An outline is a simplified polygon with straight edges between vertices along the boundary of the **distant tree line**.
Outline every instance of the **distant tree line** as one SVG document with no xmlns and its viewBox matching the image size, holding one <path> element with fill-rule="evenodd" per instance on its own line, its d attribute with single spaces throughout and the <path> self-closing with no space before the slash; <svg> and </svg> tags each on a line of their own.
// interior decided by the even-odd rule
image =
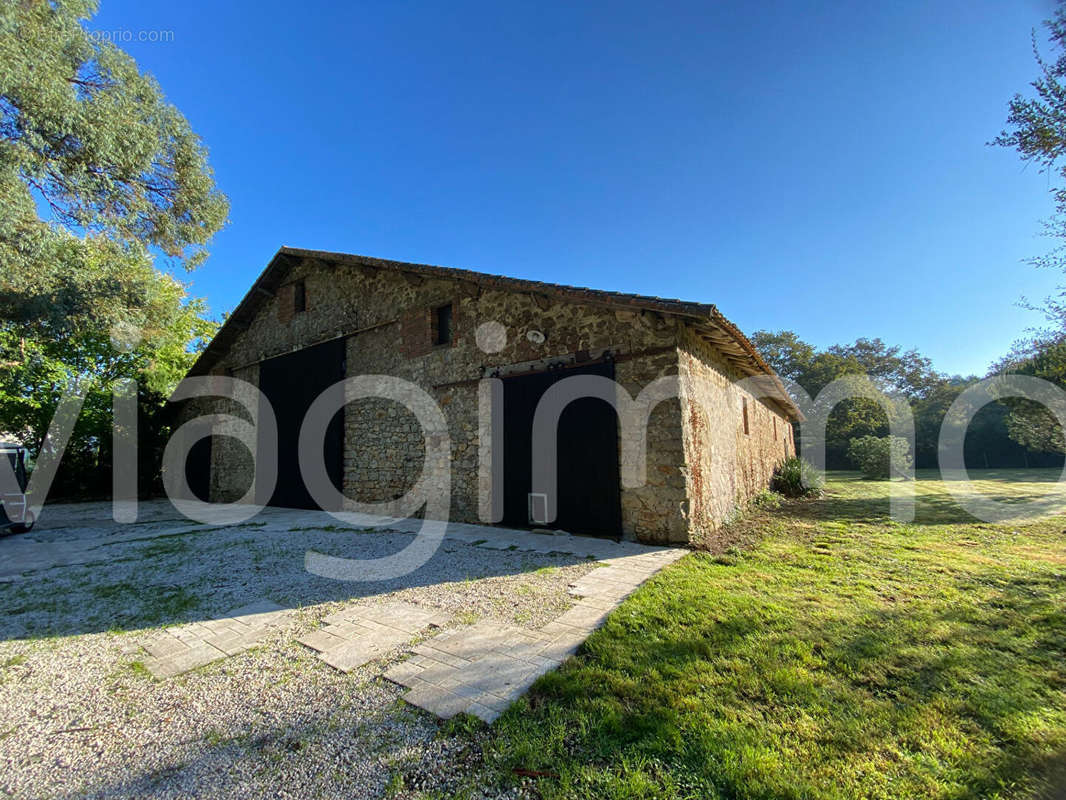
<svg viewBox="0 0 1066 800">
<path fill-rule="evenodd" d="M 950 406 L 961 392 L 981 379 L 976 376 L 951 376 L 936 371 L 930 360 L 914 350 L 888 345 L 879 339 L 859 338 L 855 343 L 818 349 L 791 331 L 758 331 L 751 337 L 754 344 L 780 376 L 796 383 L 813 398 L 838 377 L 866 375 L 890 400 L 888 412 L 875 401 L 860 398 L 843 401 L 830 413 L 826 434 L 826 464 L 828 469 L 850 469 L 860 467 L 848 453 L 852 442 L 867 437 L 889 436 L 889 415 L 902 413 L 905 406 L 913 414 L 915 427 L 914 463 L 917 468 L 934 468 L 938 466 L 937 452 L 941 424 Z M 965 442 L 965 458 L 969 469 L 1062 466 L 1062 435 L 1035 435 L 1042 422 L 1027 426 L 1017 420 L 1019 407 L 999 401 L 982 408 L 970 425 Z M 999 364 L 993 372 L 1033 370 L 1028 374 L 1038 374 L 1036 365 L 1024 366 L 1018 358 Z"/>
</svg>

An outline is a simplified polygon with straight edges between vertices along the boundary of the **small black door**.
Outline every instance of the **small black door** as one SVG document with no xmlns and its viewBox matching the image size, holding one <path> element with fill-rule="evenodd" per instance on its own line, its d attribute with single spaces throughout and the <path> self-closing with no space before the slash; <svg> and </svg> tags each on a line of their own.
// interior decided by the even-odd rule
<svg viewBox="0 0 1066 800">
<path fill-rule="evenodd" d="M 619 536 L 621 531 L 620 488 L 617 415 L 609 403 L 595 398 L 581 398 L 569 404 L 560 417 L 557 436 L 557 519 L 548 526 L 571 532 L 607 536 Z M 534 414 L 541 397 L 553 383 L 571 375 L 598 375 L 614 379 L 613 361 L 580 367 L 504 378 L 504 525 L 529 526 L 529 496 L 532 480 L 532 430 Z"/>
<path fill-rule="evenodd" d="M 189 450 L 185 465 L 186 480 L 190 491 L 195 498 L 205 502 L 210 502 L 210 482 L 212 458 L 212 447 L 213 437 L 205 437 L 196 441 Z"/>
<path fill-rule="evenodd" d="M 260 390 L 273 407 L 278 427 L 278 481 L 267 505 L 304 509 L 319 508 L 306 488 L 299 468 L 298 447 L 300 428 L 310 404 L 326 389 L 345 376 L 345 340 L 337 339 L 260 362 L 259 383 Z M 343 490 L 343 410 L 339 410 L 333 417 L 327 429 L 323 449 L 327 472 L 337 490 Z"/>
</svg>

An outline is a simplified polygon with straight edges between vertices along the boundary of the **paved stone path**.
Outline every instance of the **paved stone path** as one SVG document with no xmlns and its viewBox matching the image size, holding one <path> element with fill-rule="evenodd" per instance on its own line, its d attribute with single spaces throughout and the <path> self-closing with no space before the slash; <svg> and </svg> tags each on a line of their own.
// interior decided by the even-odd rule
<svg viewBox="0 0 1066 800">
<path fill-rule="evenodd" d="M 410 603 L 398 601 L 376 604 L 358 603 L 325 618 L 326 626 L 297 639 L 301 643 L 319 652 L 324 662 L 346 673 L 407 643 L 426 629 L 442 626 L 450 620 L 451 614 L 427 610 Z"/>
<path fill-rule="evenodd" d="M 240 653 L 257 644 L 270 629 L 289 613 L 288 609 L 264 599 L 234 610 L 221 618 L 167 628 L 157 637 L 144 645 L 150 656 L 143 664 L 156 678 L 169 678 L 225 657 Z"/>
<path fill-rule="evenodd" d="M 445 718 L 465 710 L 491 723 L 540 676 L 570 657 L 620 602 L 659 569 L 683 556 L 688 551 L 578 536 L 449 523 L 444 538 L 490 549 L 563 553 L 599 561 L 600 565 L 570 587 L 576 605 L 537 631 L 489 622 L 450 629 L 410 649 L 411 657 L 389 670 L 384 676 L 409 689 L 403 696 L 409 702 Z M 110 546 L 176 534 L 211 535 L 212 527 L 195 526 L 175 513 L 168 501 L 151 501 L 139 504 L 137 525 L 115 524 L 108 503 L 49 507 L 32 534 L 0 538 L 0 581 L 31 580 L 35 571 L 108 559 Z M 376 603 L 360 601 L 326 618 L 326 625 L 298 640 L 319 652 L 324 662 L 345 672 L 402 648 L 420 635 L 449 622 L 447 615 L 399 601 Z M 287 610 L 264 599 L 217 619 L 169 628 L 146 645 L 150 655 L 144 665 L 159 678 L 171 677 L 256 645 Z M 335 525 L 337 520 L 325 512 L 267 508 L 256 516 L 253 536 L 264 541 L 290 537 L 293 530 Z M 417 533 L 421 521 L 356 515 L 351 522 L 403 533 Z"/>
<path fill-rule="evenodd" d="M 485 621 L 468 627 L 451 629 L 412 648 L 413 656 L 388 670 L 384 677 L 410 689 L 402 699 L 446 719 L 460 712 L 470 713 L 490 724 L 541 675 L 557 667 L 577 649 L 623 599 L 661 568 L 683 556 L 684 550 L 652 550 L 642 554 L 613 559 L 576 582 L 570 589 L 571 594 L 580 598 L 572 608 L 537 631 L 532 631 Z"/>
</svg>

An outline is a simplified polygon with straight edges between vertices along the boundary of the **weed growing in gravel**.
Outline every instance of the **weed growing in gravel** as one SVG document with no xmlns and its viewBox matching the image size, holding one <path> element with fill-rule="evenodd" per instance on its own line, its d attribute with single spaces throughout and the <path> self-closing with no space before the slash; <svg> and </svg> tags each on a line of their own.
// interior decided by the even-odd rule
<svg viewBox="0 0 1066 800">
<path fill-rule="evenodd" d="M 142 661 L 133 661 L 126 666 L 131 673 L 139 678 L 154 682 L 155 678 L 144 664 Z"/>
<path fill-rule="evenodd" d="M 514 622 L 520 625 L 529 625 L 536 619 L 536 615 L 532 611 L 526 610 L 521 610 L 514 613 Z"/>
<path fill-rule="evenodd" d="M 460 713 L 442 722 L 438 734 L 438 738 L 462 738 L 472 742 L 486 727 L 484 723 L 476 717 L 467 713 Z"/>
<path fill-rule="evenodd" d="M 384 789 L 384 796 L 389 799 L 398 797 L 406 788 L 403 776 L 401 772 L 397 771 L 392 773 Z"/>
<path fill-rule="evenodd" d="M 340 533 L 353 533 L 357 534 L 378 533 L 383 532 L 381 528 L 369 527 L 360 528 L 336 525 L 311 526 L 300 526 L 288 528 L 289 532 L 317 532 Z"/>
</svg>

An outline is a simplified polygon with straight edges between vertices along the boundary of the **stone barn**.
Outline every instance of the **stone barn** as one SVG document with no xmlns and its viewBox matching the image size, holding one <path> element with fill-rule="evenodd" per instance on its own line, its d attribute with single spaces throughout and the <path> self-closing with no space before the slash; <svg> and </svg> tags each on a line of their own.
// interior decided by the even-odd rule
<svg viewBox="0 0 1066 800">
<path fill-rule="evenodd" d="M 189 488 L 202 499 L 228 503 L 252 490 L 258 503 L 295 507 L 314 507 L 297 467 L 297 436 L 304 412 L 319 393 L 343 377 L 376 374 L 395 376 L 417 384 L 436 401 L 447 422 L 451 448 L 451 520 L 519 527 L 545 527 L 535 511 L 530 462 L 533 411 L 551 384 L 571 374 L 611 377 L 634 397 L 659 377 L 677 375 L 678 393 L 656 404 L 648 420 L 646 483 L 634 488 L 622 484 L 621 427 L 613 407 L 602 399 L 580 398 L 568 405 L 558 421 L 557 516 L 547 527 L 659 543 L 705 542 L 740 506 L 768 484 L 775 465 L 795 452 L 792 422 L 802 418 L 780 382 L 746 337 L 711 305 L 538 282 L 457 269 L 286 247 L 279 250 L 192 368 L 190 375 L 226 375 L 254 384 L 272 404 L 278 424 L 279 480 L 269 495 L 254 486 L 254 453 L 228 436 L 210 436 L 191 450 L 185 466 Z M 426 449 L 419 422 L 404 406 L 389 400 L 364 398 L 346 404 L 327 428 L 323 452 L 329 477 L 345 496 L 365 503 L 400 498 L 420 478 Z M 488 376 L 502 380 L 502 469 L 494 474 L 486 465 L 484 424 L 479 428 L 479 387 Z M 232 401 L 194 399 L 183 404 L 181 419 L 221 409 Z M 486 491 L 500 492 L 498 519 L 490 519 L 484 499 Z M 753 377 L 745 389 L 734 384 Z"/>
</svg>

